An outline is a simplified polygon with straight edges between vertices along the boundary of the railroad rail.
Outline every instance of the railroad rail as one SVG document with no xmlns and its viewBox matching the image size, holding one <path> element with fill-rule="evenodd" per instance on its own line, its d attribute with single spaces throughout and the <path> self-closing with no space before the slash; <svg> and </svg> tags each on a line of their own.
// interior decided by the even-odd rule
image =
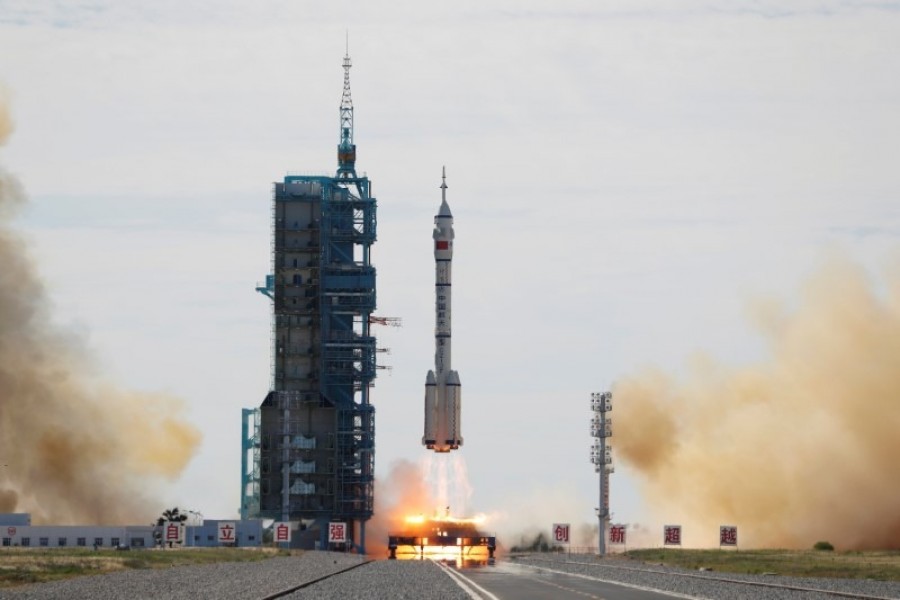
<svg viewBox="0 0 900 600">
<path fill-rule="evenodd" d="M 318 583 L 331 579 L 367 564 L 374 562 L 370 559 L 352 565 L 348 567 L 318 578 L 278 591 L 263 597 L 261 600 L 276 600 Z"/>
</svg>

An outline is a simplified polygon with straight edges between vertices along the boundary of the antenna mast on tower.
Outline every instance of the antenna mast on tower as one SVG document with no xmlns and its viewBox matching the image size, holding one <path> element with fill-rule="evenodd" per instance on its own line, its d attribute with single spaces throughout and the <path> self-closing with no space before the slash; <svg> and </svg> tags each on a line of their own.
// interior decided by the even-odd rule
<svg viewBox="0 0 900 600">
<path fill-rule="evenodd" d="M 340 142 L 338 148 L 338 165 L 337 178 L 357 178 L 355 170 L 356 149 L 353 139 L 353 108 L 350 85 L 350 76 L 351 60 L 349 54 L 349 34 L 347 34 L 346 51 L 343 61 L 344 75 L 344 82 L 340 110 Z"/>
</svg>

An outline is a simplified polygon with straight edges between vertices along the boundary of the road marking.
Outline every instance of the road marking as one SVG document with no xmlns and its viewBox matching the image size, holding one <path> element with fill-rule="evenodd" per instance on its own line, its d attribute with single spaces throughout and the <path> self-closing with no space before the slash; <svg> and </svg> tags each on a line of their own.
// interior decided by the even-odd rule
<svg viewBox="0 0 900 600">
<path fill-rule="evenodd" d="M 538 582 L 560 589 L 596 600 L 604 600 L 603 596 L 599 596 L 586 592 L 584 592 L 571 588 L 552 582 L 548 580 L 534 577 L 530 577 L 529 579 Z"/>
<path fill-rule="evenodd" d="M 499 598 L 467 577 L 447 566 L 437 561 L 433 561 L 437 564 L 452 578 L 458 586 L 466 592 L 469 596 L 475 600 L 500 600 Z M 482 595 L 478 595 L 472 588 L 479 591 Z"/>
<path fill-rule="evenodd" d="M 568 575 L 585 579 L 602 582 L 644 591 L 656 593 L 672 597 L 679 598 L 686 600 L 706 600 L 705 597 L 687 595 L 653 588 L 611 580 L 604 579 L 596 577 L 556 570 L 529 564 L 527 566 L 537 569 L 553 573 L 564 575 Z"/>
</svg>

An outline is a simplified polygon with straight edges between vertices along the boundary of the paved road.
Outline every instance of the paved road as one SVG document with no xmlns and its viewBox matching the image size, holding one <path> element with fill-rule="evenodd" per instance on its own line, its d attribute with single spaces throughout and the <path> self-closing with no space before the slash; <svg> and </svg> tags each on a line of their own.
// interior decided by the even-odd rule
<svg viewBox="0 0 900 600">
<path fill-rule="evenodd" d="M 544 570 L 525 565 L 503 561 L 498 561 L 495 566 L 451 571 L 452 575 L 460 577 L 462 584 L 470 588 L 471 594 L 483 600 L 670 600 L 674 597 L 686 597 L 677 595 L 632 588 L 619 584 L 614 584 L 563 573 Z"/>
</svg>

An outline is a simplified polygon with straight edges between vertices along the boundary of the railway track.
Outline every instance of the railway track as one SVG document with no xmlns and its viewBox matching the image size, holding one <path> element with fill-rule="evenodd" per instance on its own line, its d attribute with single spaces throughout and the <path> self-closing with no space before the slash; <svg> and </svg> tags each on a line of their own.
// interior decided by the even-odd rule
<svg viewBox="0 0 900 600">
<path fill-rule="evenodd" d="M 356 564 L 348 565 L 334 571 L 268 594 L 258 600 L 304 600 L 308 599 L 323 600 L 346 600 L 350 598 L 365 598 L 369 600 L 395 600 L 399 598 L 415 598 L 419 600 L 471 600 L 471 596 L 466 593 L 458 578 L 444 571 L 433 561 L 364 560 Z"/>
<path fill-rule="evenodd" d="M 294 585 L 279 591 L 272 593 L 261 598 L 260 600 L 274 600 L 288 596 L 294 593 L 314 585 L 328 580 L 333 579 L 372 562 L 372 560 L 365 560 L 340 570 L 297 585 Z"/>
</svg>

